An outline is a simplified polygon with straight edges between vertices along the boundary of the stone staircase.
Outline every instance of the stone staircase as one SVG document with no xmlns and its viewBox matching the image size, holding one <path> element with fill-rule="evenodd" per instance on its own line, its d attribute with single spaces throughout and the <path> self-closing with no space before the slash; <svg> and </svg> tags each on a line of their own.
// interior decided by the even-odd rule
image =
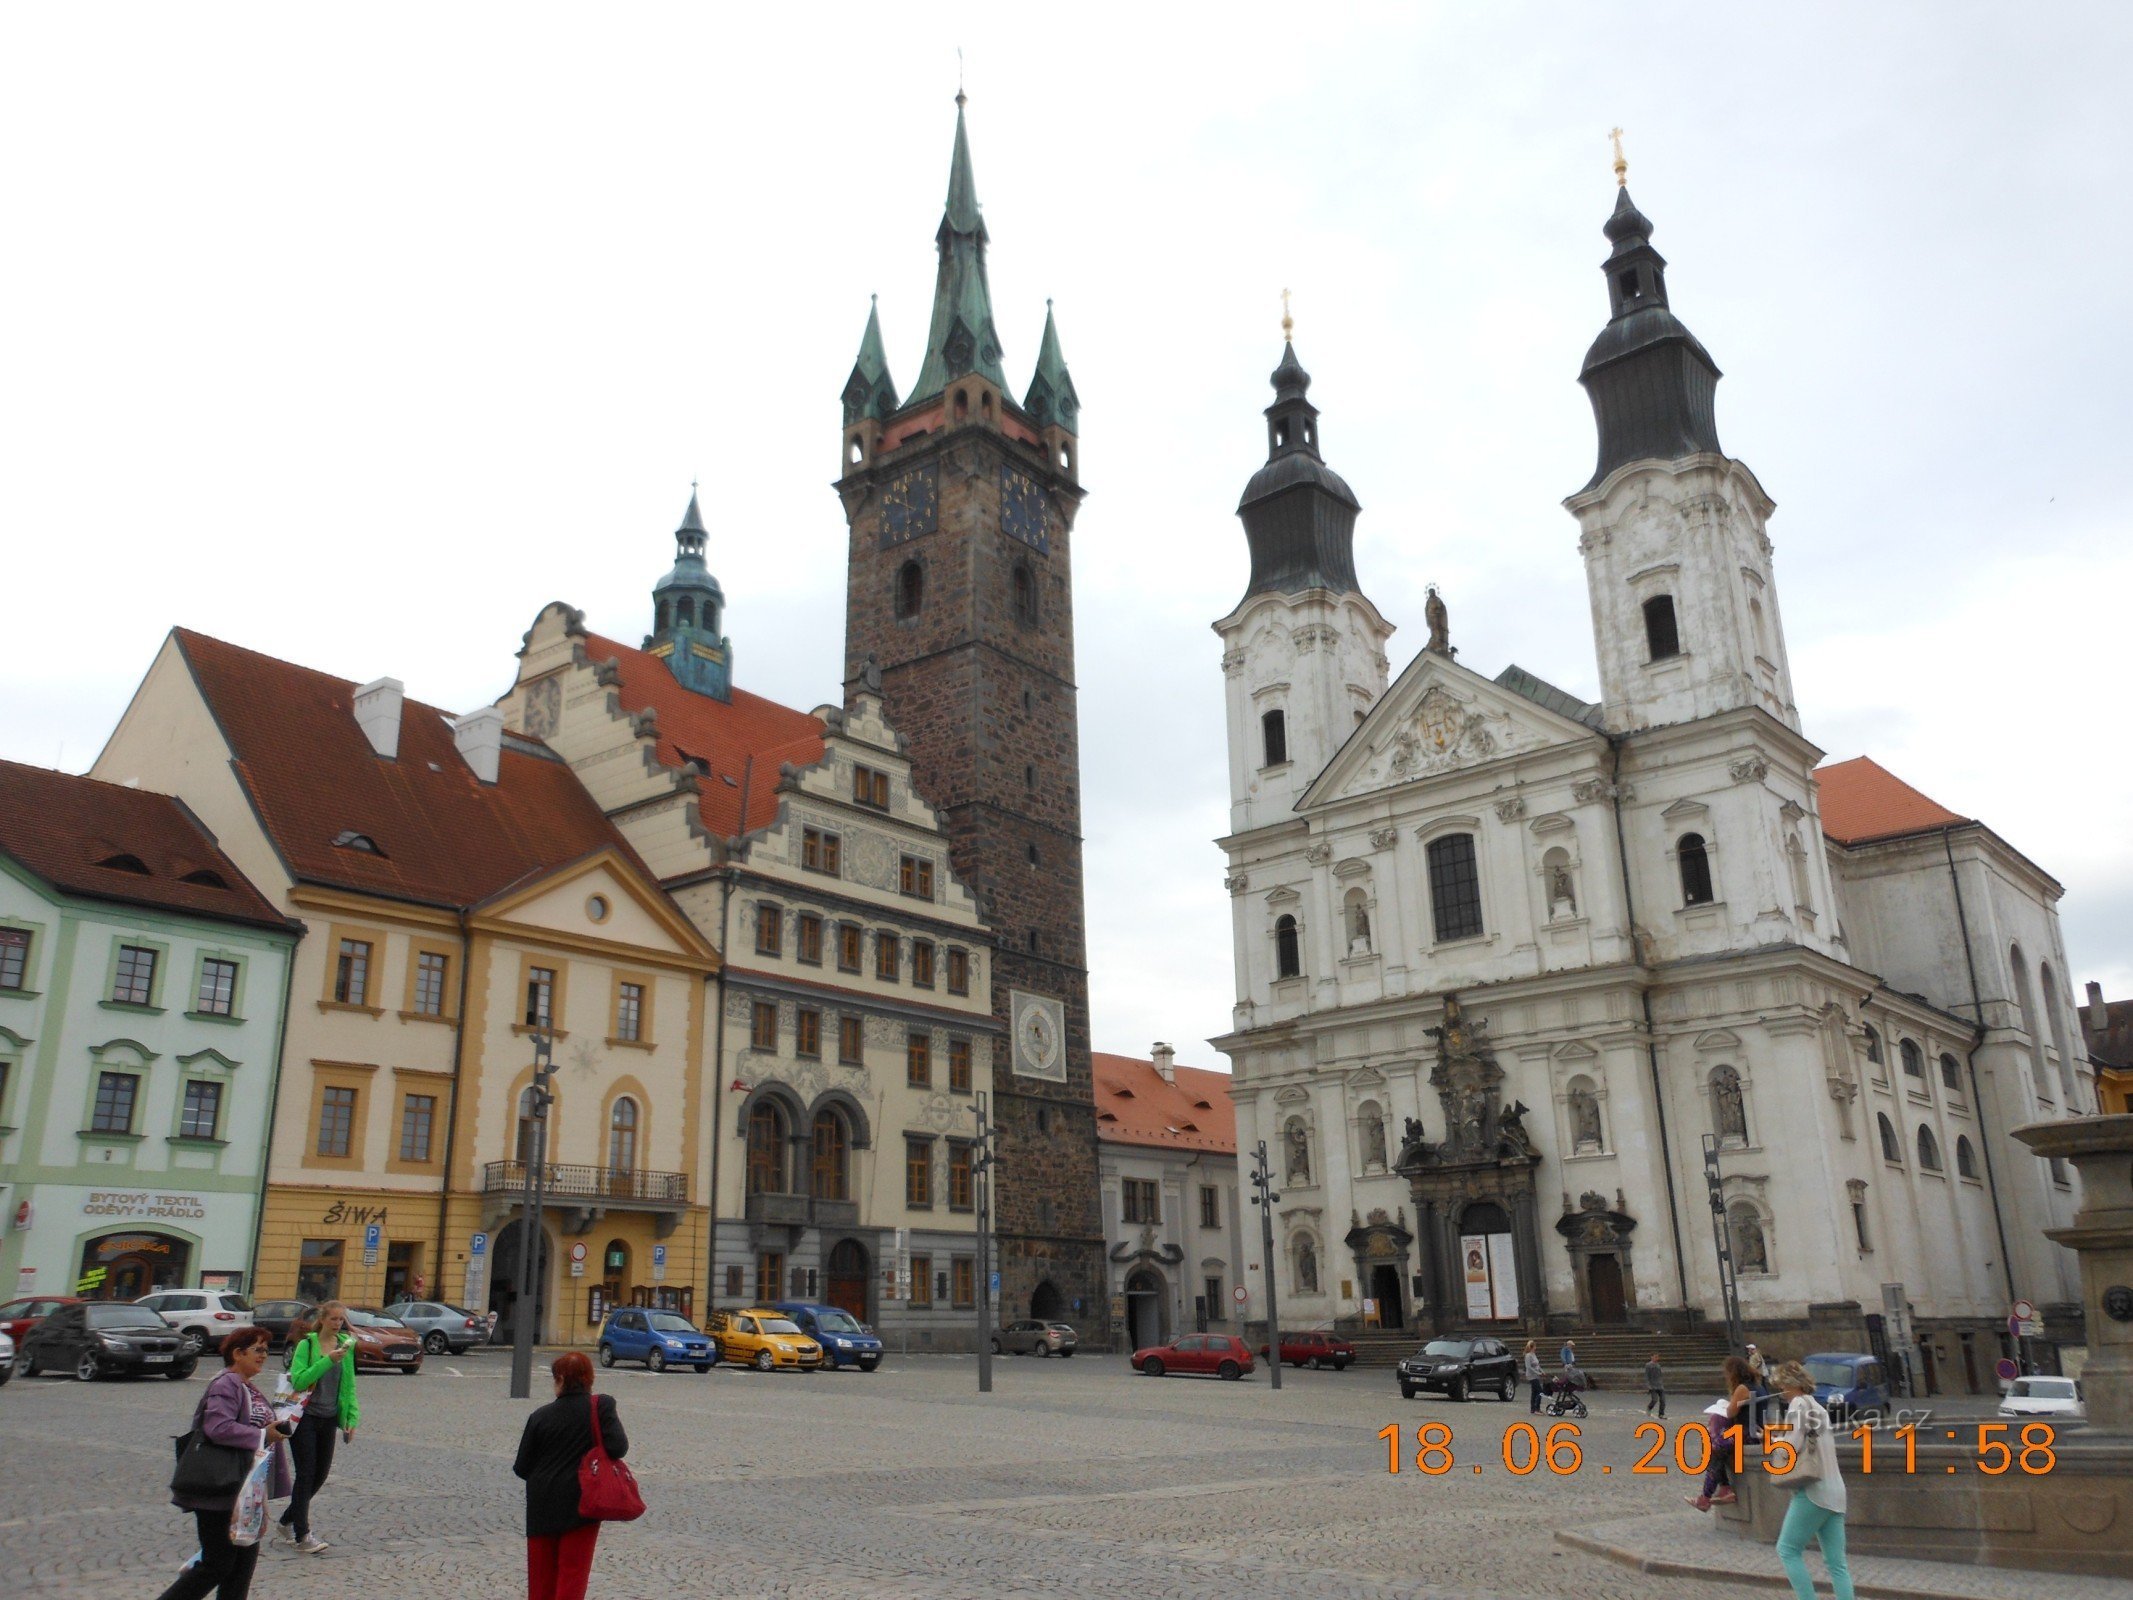
<svg viewBox="0 0 2133 1600">
<path fill-rule="evenodd" d="M 1577 1347 L 1579 1366 L 1604 1390 L 1642 1389 L 1644 1364 L 1655 1353 L 1659 1356 L 1670 1393 L 1718 1392 L 1720 1366 L 1729 1349 L 1723 1327 L 1706 1328 L 1687 1333 L 1656 1332 L 1620 1326 L 1575 1328 L 1567 1334 Z M 1429 1337 L 1423 1331 L 1365 1329 L 1342 1333 L 1358 1348 L 1357 1367 L 1389 1369 Z M 1515 1329 L 1480 1326 L 1447 1330 L 1445 1337 L 1494 1337 L 1519 1353 L 1527 1337 L 1536 1337 L 1545 1370 L 1552 1375 L 1558 1368 L 1557 1356 L 1566 1335 L 1560 1331 L 1537 1337 Z"/>
</svg>

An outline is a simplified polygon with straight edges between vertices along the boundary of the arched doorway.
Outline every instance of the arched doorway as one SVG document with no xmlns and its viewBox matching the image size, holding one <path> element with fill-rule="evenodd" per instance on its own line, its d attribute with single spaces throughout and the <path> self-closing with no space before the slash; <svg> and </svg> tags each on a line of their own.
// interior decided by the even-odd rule
<svg viewBox="0 0 2133 1600">
<path fill-rule="evenodd" d="M 521 1293 L 519 1282 L 522 1223 L 515 1218 L 497 1234 L 492 1242 L 488 1309 L 498 1315 L 495 1342 L 508 1343 L 515 1337 L 516 1317 L 522 1304 L 531 1304 Z M 552 1251 L 545 1229 L 538 1235 L 534 1283 L 543 1286 L 541 1316 L 535 1319 L 535 1339 L 541 1338 L 550 1308 Z"/>
<path fill-rule="evenodd" d="M 1057 1320 L 1063 1318 L 1066 1308 L 1066 1302 L 1061 1292 L 1051 1280 L 1045 1279 L 1037 1285 L 1031 1296 L 1029 1316 L 1039 1320 Z"/>
<path fill-rule="evenodd" d="M 1594 1322 L 1598 1324 L 1622 1324 L 1627 1320 L 1623 1280 L 1619 1258 L 1613 1252 L 1592 1254 L 1588 1257 L 1587 1274 L 1591 1309 Z"/>
<path fill-rule="evenodd" d="M 1458 1285 L 1463 1289 L 1465 1317 L 1473 1321 L 1517 1320 L 1521 1312 L 1515 1243 L 1510 1218 L 1504 1207 L 1490 1200 L 1467 1205 L 1458 1221 Z"/>
<path fill-rule="evenodd" d="M 1129 1274 L 1125 1282 L 1128 1333 L 1134 1349 L 1140 1349 L 1164 1343 L 1167 1337 L 1168 1294 L 1161 1275 L 1151 1268 L 1142 1267 Z"/>
<path fill-rule="evenodd" d="M 855 1240 L 845 1239 L 834 1246 L 827 1257 L 823 1298 L 826 1303 L 844 1310 L 863 1323 L 868 1319 L 867 1303 L 870 1274 L 867 1251 Z"/>
<path fill-rule="evenodd" d="M 1381 1328 L 1396 1329 L 1405 1326 L 1402 1276 L 1398 1266 L 1381 1262 L 1371 1268 L 1370 1297 L 1375 1304 Z"/>
<path fill-rule="evenodd" d="M 185 1239 L 159 1232 L 131 1231 L 94 1237 L 84 1244 L 78 1281 L 86 1285 L 83 1298 L 131 1301 L 159 1289 L 185 1286 L 189 1271 L 191 1246 Z"/>
</svg>

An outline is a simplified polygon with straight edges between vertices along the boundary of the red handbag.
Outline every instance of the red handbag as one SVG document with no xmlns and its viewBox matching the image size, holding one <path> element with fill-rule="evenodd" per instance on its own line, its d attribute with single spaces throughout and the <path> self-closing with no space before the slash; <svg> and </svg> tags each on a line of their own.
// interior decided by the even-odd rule
<svg viewBox="0 0 2133 1600">
<path fill-rule="evenodd" d="M 579 1515 L 587 1521 L 630 1521 L 642 1516 L 646 1508 L 635 1477 L 626 1464 L 610 1457 L 605 1449 L 595 1395 L 588 1393 L 588 1401 L 592 1408 L 592 1447 L 582 1456 L 578 1471 L 580 1490 Z"/>
</svg>

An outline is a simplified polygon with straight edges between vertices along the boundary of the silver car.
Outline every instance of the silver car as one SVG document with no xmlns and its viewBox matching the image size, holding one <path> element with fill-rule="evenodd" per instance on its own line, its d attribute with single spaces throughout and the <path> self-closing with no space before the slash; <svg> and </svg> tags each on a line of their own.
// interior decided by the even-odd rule
<svg viewBox="0 0 2133 1600">
<path fill-rule="evenodd" d="M 16 1359 L 16 1347 L 10 1336 L 5 1331 L 0 1331 L 0 1385 L 4 1385 L 12 1375 Z"/>
<path fill-rule="evenodd" d="M 1023 1319 L 1011 1323 L 992 1336 L 993 1353 L 1073 1356 L 1077 1344 L 1077 1336 L 1073 1328 L 1063 1322 Z"/>
<path fill-rule="evenodd" d="M 425 1351 L 433 1355 L 449 1353 L 457 1355 L 471 1347 L 487 1344 L 494 1318 L 488 1313 L 476 1313 L 441 1302 L 402 1301 L 383 1308 L 383 1314 L 403 1323 L 421 1338 Z"/>
</svg>

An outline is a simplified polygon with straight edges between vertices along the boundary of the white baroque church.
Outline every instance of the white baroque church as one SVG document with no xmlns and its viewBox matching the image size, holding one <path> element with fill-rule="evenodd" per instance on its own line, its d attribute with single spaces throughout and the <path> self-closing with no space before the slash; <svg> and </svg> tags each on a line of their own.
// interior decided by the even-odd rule
<svg viewBox="0 0 2133 1600">
<path fill-rule="evenodd" d="M 1268 458 L 1239 505 L 1252 559 L 1246 595 L 1214 628 L 1223 641 L 1232 811 L 1226 838 L 1238 995 L 1231 1032 L 1212 1042 L 1232 1059 L 1241 1166 L 1263 1140 L 1274 1165 L 1282 1322 L 1525 1328 L 1722 1325 L 1724 1239 L 1745 1323 L 1780 1348 L 1915 1347 L 1930 1387 L 1987 1387 L 2014 1297 L 2037 1301 L 2060 1337 L 2079 1338 L 2073 1260 L 2041 1235 L 2075 1210 L 2070 1180 L 2006 1136 L 2019 1123 L 2094 1110 L 2056 910 L 2060 885 L 1984 825 L 1942 808 L 1866 759 L 1824 766 L 1794 703 L 1762 484 L 1717 441 L 1714 362 L 1669 307 L 1662 259 L 1625 187 L 1606 226 L 1611 317 L 1583 363 L 1599 437 L 1594 476 L 1567 499 L 1587 571 L 1602 700 L 1588 705 L 1514 664 L 1490 676 L 1459 660 L 1432 592 L 1429 643 L 1389 682 L 1388 622 L 1363 592 L 1351 558 L 1358 499 L 1324 461 L 1308 377 L 1289 345 L 1273 378 Z"/>
</svg>

